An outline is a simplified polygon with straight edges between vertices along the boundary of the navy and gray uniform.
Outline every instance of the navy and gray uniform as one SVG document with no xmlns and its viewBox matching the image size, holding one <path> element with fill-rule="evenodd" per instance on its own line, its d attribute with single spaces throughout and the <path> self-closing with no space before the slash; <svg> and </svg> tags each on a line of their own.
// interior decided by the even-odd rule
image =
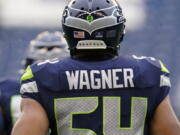
<svg viewBox="0 0 180 135">
<path fill-rule="evenodd" d="M 21 79 L 22 83 L 21 88 L 21 93 L 23 98 L 30 98 L 35 100 L 40 103 L 46 112 L 50 123 L 51 135 L 149 135 L 149 123 L 157 107 L 168 94 L 170 89 L 170 85 L 169 72 L 161 61 L 155 59 L 150 57 L 138 57 L 134 56 L 130 57 L 124 57 L 120 56 L 115 58 L 101 61 L 84 61 L 68 58 L 61 60 L 47 61 L 29 66 Z"/>
<path fill-rule="evenodd" d="M 0 134 L 10 135 L 12 127 L 15 122 L 19 116 L 20 114 L 20 103 L 21 97 L 19 92 L 20 88 L 20 84 L 18 80 L 14 80 L 10 79 L 8 80 L 7 80 L 0 82 L 0 107 L 2 111 L 1 115 L 2 117 L 2 121 L 0 123 L 2 123 L 2 125 L 0 125 L 2 127 L 1 130 Z"/>
</svg>

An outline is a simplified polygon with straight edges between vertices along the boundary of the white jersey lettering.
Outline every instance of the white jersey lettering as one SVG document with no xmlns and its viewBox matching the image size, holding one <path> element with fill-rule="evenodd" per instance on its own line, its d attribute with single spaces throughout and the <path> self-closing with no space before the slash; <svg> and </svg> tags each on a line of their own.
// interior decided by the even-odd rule
<svg viewBox="0 0 180 135">
<path fill-rule="evenodd" d="M 93 70 L 87 71 L 89 70 L 83 70 L 67 71 L 65 72 L 67 77 L 67 81 L 69 85 L 69 89 L 71 90 L 75 89 L 73 90 L 81 89 L 79 90 L 86 89 L 103 89 L 122 88 L 130 88 L 135 87 L 134 84 L 133 80 L 134 76 L 134 72 L 133 69 L 129 68 L 123 68 L 121 69 L 117 69 L 99 70 Z"/>
</svg>

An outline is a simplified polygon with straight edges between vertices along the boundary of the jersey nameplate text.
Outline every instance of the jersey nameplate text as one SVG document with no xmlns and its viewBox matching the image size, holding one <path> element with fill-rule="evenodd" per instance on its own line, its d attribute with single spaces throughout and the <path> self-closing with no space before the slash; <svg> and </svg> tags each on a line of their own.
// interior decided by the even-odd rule
<svg viewBox="0 0 180 135">
<path fill-rule="evenodd" d="M 70 90 L 85 89 L 103 89 L 122 88 L 130 88 L 134 87 L 134 83 L 133 80 L 134 76 L 134 72 L 133 69 L 129 68 L 119 68 L 121 69 L 116 69 L 98 70 L 93 70 L 87 71 L 89 70 L 83 70 L 67 71 L 65 72 L 67 77 L 68 85 L 69 83 L 69 88 Z"/>
</svg>

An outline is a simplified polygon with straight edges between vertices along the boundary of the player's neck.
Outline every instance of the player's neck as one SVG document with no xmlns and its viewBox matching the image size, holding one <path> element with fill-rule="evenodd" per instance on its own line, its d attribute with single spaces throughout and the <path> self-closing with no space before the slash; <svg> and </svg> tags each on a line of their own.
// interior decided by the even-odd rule
<svg viewBox="0 0 180 135">
<path fill-rule="evenodd" d="M 100 61 L 105 60 L 112 59 L 116 56 L 107 55 L 103 55 L 105 56 L 83 56 L 73 57 L 73 59 L 85 61 Z"/>
</svg>

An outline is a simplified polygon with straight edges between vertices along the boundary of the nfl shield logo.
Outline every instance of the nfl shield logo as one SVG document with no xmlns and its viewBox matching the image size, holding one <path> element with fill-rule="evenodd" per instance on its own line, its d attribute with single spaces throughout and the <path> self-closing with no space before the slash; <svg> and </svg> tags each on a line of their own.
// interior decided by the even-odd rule
<svg viewBox="0 0 180 135">
<path fill-rule="evenodd" d="M 95 32 L 95 37 L 98 38 L 103 38 L 103 36 L 104 32 L 102 31 L 98 32 Z"/>
</svg>

